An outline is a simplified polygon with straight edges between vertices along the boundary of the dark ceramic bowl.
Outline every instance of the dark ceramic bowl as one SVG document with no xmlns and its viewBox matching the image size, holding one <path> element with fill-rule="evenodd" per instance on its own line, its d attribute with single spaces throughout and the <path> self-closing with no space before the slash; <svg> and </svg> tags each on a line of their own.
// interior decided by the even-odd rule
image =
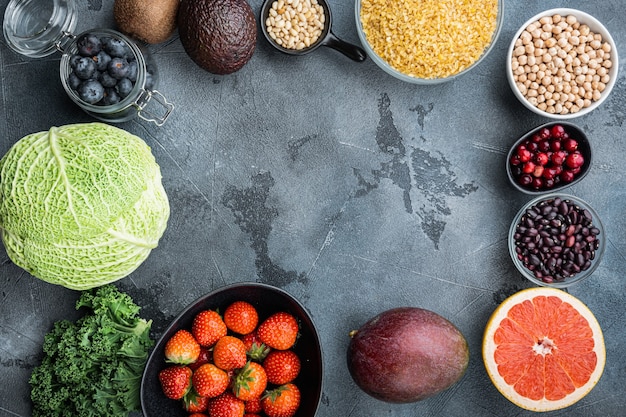
<svg viewBox="0 0 626 417">
<path fill-rule="evenodd" d="M 264 284 L 251 282 L 233 284 L 220 288 L 201 297 L 184 309 L 165 331 L 155 346 L 147 362 L 141 385 L 141 405 L 144 417 L 185 417 L 189 415 L 183 410 L 181 401 L 170 400 L 164 396 L 158 378 L 159 371 L 167 366 L 164 357 L 164 347 L 168 339 L 179 329 L 189 329 L 196 314 L 205 309 L 218 309 L 222 312 L 232 301 L 243 300 L 249 302 L 257 308 L 260 321 L 277 311 L 285 311 L 291 313 L 298 319 L 300 326 L 300 335 L 293 349 L 301 360 L 301 371 L 294 383 L 301 389 L 301 404 L 295 416 L 300 417 L 314 417 L 321 399 L 323 375 L 322 351 L 318 333 L 310 315 L 299 301 L 282 289 Z"/>
<path fill-rule="evenodd" d="M 590 143 L 586 134 L 578 127 L 571 123 L 563 121 L 557 121 L 544 124 L 533 129 L 521 136 L 511 147 L 507 155 L 506 162 L 506 170 L 510 183 L 518 190 L 526 194 L 533 195 L 541 195 L 560 191 L 581 181 L 588 173 L 590 169 L 592 161 L 592 152 Z M 584 156 L 584 163 L 572 181 L 566 182 L 556 178 L 554 185 L 550 188 L 545 187 L 535 188 L 531 185 L 527 186 L 522 185 L 519 180 L 519 176 L 515 166 L 511 162 L 513 157 L 517 151 L 518 146 L 533 137 L 545 128 L 550 129 L 555 125 L 559 125 L 563 126 L 569 137 L 578 140 L 578 151 Z"/>
<path fill-rule="evenodd" d="M 598 266 L 603 255 L 606 244 L 605 230 L 598 214 L 588 203 L 581 199 L 571 195 L 559 193 L 553 193 L 536 197 L 524 205 L 516 215 L 510 227 L 508 235 L 508 244 L 510 256 L 514 264 L 520 273 L 535 285 L 557 288 L 565 288 L 582 281 L 592 275 Z M 531 268 L 539 270 L 548 263 L 545 253 L 538 247 L 537 251 L 544 253 L 537 258 L 542 260 L 534 268 L 530 262 L 524 262 L 524 257 L 528 254 L 526 250 L 520 251 L 518 244 L 529 234 L 520 228 L 528 229 L 532 227 L 544 231 L 563 225 L 563 234 L 567 235 L 566 229 L 570 223 L 571 215 L 552 217 L 548 214 L 538 214 L 546 203 L 550 205 L 556 204 L 557 199 L 567 202 L 580 213 L 584 212 L 591 220 L 591 225 L 598 230 L 597 239 L 597 247 L 593 251 L 591 258 L 580 262 L 575 255 L 570 257 L 569 251 L 572 255 L 586 252 L 578 251 L 564 243 L 562 236 L 554 238 L 553 243 L 540 243 L 544 247 L 548 246 L 555 259 L 560 259 L 561 265 L 573 262 L 580 265 L 589 260 L 589 266 L 562 279 L 546 280 L 539 276 Z M 553 250 L 553 246 L 558 246 L 564 249 L 557 252 Z M 533 244 L 539 246 L 540 232 L 537 240 L 533 240 Z M 552 223 L 545 225 L 544 220 L 552 221 L 557 220 L 556 224 Z M 559 233 L 549 233 L 553 238 Z M 528 224 L 528 219 L 532 220 L 532 226 Z M 527 249 L 527 245 L 522 245 Z M 548 272 L 544 275 L 552 274 Z"/>
</svg>

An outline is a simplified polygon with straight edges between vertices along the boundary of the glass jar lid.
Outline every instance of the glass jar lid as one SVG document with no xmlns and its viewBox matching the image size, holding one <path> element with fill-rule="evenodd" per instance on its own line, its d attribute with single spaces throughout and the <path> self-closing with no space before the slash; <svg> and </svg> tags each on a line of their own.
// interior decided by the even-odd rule
<svg viewBox="0 0 626 417">
<path fill-rule="evenodd" d="M 48 56 L 58 51 L 63 42 L 67 39 L 67 35 L 73 32 L 76 28 L 77 14 L 74 0 L 11 0 L 5 11 L 3 25 L 3 33 L 9 47 L 22 55 L 34 58 L 40 58 Z"/>
</svg>

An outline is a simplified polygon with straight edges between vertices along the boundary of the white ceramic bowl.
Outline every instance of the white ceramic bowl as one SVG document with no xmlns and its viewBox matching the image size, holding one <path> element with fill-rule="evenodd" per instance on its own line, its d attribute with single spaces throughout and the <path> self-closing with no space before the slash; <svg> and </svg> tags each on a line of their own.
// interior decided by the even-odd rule
<svg viewBox="0 0 626 417">
<path fill-rule="evenodd" d="M 602 23 L 592 16 L 580 10 L 568 8 L 554 8 L 542 12 L 527 20 L 520 28 L 514 36 L 508 50 L 506 66 L 507 76 L 510 86 L 514 94 L 523 105 L 530 110 L 535 113 L 545 117 L 561 120 L 570 119 L 582 116 L 589 113 L 598 107 L 604 102 L 611 92 L 617 79 L 619 66 L 617 47 L 610 33 Z M 576 112 L 564 114 L 558 114 L 552 113 L 542 110 L 530 102 L 520 91 L 515 81 L 512 66 L 512 59 L 516 41 L 528 26 L 541 18 L 556 15 L 567 16 L 572 14 L 580 23 L 585 24 L 589 27 L 591 31 L 602 36 L 603 40 L 609 43 L 611 47 L 611 57 L 612 65 L 608 72 L 610 78 L 605 89 L 598 100 L 592 102 L 591 106 L 583 108 Z"/>
<path fill-rule="evenodd" d="M 382 69 L 387 73 L 396 78 L 403 81 L 414 84 L 430 85 L 443 83 L 453 80 L 466 73 L 480 64 L 493 48 L 499 36 L 502 27 L 503 19 L 503 7 L 504 0 L 498 0 L 498 8 L 496 24 L 490 44 L 485 49 L 482 54 L 472 65 L 457 73 L 447 77 L 427 79 L 428 78 L 420 78 L 408 75 L 395 69 L 375 52 L 370 45 L 364 32 L 361 20 L 361 0 L 355 0 L 355 17 L 358 36 L 368 56 Z"/>
</svg>

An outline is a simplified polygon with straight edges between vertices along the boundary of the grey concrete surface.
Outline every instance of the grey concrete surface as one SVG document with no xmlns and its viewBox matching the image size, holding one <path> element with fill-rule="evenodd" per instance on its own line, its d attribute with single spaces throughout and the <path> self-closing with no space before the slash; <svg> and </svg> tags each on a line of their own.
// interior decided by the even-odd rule
<svg viewBox="0 0 626 417">
<path fill-rule="evenodd" d="M 166 43 L 150 47 L 161 74 L 160 90 L 177 108 L 162 128 L 138 119 L 118 125 L 148 141 L 160 165 L 173 212 L 164 237 L 145 263 L 116 284 L 135 298 L 145 317 L 154 319 L 153 336 L 158 337 L 172 318 L 197 297 L 223 285 L 241 281 L 258 281 L 282 287 L 304 303 L 317 324 L 323 345 L 325 368 L 323 396 L 318 417 L 371 416 L 443 416 L 447 417 L 526 416 L 533 414 L 510 403 L 491 384 L 481 359 L 481 337 L 489 315 L 506 296 L 531 285 L 513 269 L 505 241 L 512 217 L 528 198 L 508 185 L 504 168 L 506 150 L 520 134 L 547 121 L 526 110 L 514 97 L 505 78 L 505 57 L 509 42 L 520 25 L 537 12 L 554 7 L 574 7 L 594 15 L 610 29 L 622 56 L 626 56 L 626 18 L 623 1 L 506 1 L 503 29 L 494 50 L 481 65 L 453 82 L 434 86 L 406 85 L 383 72 L 369 59 L 359 64 L 326 47 L 304 57 L 285 56 L 272 49 L 260 35 L 253 59 L 239 72 L 224 76 L 212 75 L 196 66 L 186 55 L 177 37 Z M 587 304 L 603 327 L 608 365 L 593 392 L 573 406 L 546 416 L 624 416 L 626 408 L 626 282 L 623 275 L 626 264 L 626 170 L 625 166 L 626 78 L 620 71 L 615 90 L 599 110 L 573 121 L 590 136 L 596 160 L 587 178 L 567 191 L 586 200 L 598 210 L 606 227 L 607 248 L 599 268 L 590 279 L 568 290 Z M 450 319 L 465 334 L 471 349 L 470 367 L 461 381 L 446 392 L 417 404 L 392 405 L 368 397 L 353 383 L 345 365 L 348 332 L 383 310 L 408 305 L 430 309 Z M 56 320 L 78 317 L 73 305 L 79 293 L 39 281 L 12 264 L 2 249 L 0 267 L 0 416 L 30 416 L 28 377 L 40 359 L 43 336 Z M 59 55 L 33 61 L 16 54 L 0 43 L 0 154 L 25 135 L 69 123 L 94 121 L 68 99 L 59 81 Z M 99 27 L 113 27 L 112 0 L 80 1 L 78 31 Z M 330 0 L 336 36 L 358 44 L 352 0 Z M 250 1 L 256 14 L 262 1 Z"/>
</svg>

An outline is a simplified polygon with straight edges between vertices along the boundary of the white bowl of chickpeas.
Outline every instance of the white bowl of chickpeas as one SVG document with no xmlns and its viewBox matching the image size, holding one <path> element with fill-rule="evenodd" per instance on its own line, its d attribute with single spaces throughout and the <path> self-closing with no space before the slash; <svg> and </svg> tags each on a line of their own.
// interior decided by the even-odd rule
<svg viewBox="0 0 626 417">
<path fill-rule="evenodd" d="M 606 27 L 595 18 L 588 14 L 579 10 L 566 8 L 555 8 L 543 12 L 534 16 L 524 23 L 514 36 L 509 48 L 507 58 L 507 77 L 512 90 L 522 104 L 535 113 L 553 119 L 570 119 L 588 114 L 600 105 L 609 95 L 616 81 L 619 67 L 617 49 L 614 41 Z"/>
</svg>

